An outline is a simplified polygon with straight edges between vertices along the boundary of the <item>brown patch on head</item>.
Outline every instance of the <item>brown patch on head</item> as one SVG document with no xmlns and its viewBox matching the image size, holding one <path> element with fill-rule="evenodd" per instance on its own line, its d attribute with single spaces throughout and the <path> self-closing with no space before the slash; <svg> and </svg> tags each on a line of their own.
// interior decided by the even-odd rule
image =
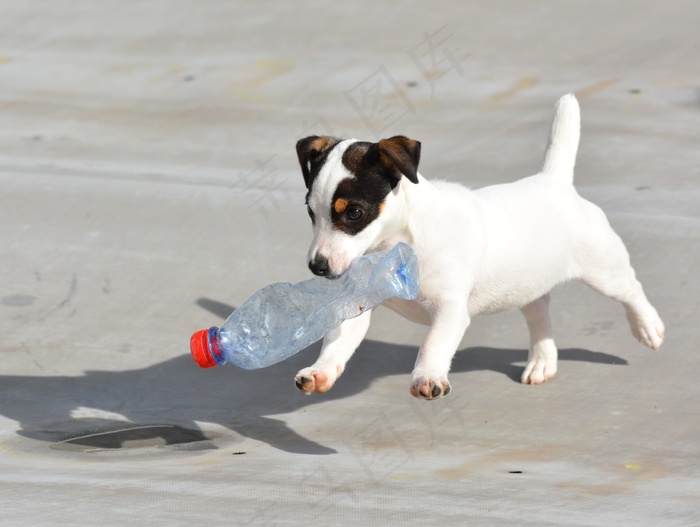
<svg viewBox="0 0 700 527">
<path fill-rule="evenodd" d="M 312 182 L 319 168 L 323 163 L 327 154 L 340 140 L 334 137 L 324 136 L 310 136 L 297 141 L 296 148 L 306 187 L 310 188 Z"/>
<path fill-rule="evenodd" d="M 316 150 L 320 152 L 326 149 L 332 144 L 338 140 L 334 138 L 329 136 L 315 136 L 308 145 L 309 148 Z"/>
<path fill-rule="evenodd" d="M 381 215 L 383 212 L 386 205 L 386 199 L 379 204 L 379 214 Z"/>
<path fill-rule="evenodd" d="M 353 174 L 358 174 L 362 167 L 364 159 L 372 144 L 367 142 L 356 142 L 349 145 L 345 152 L 343 153 L 342 162 L 346 169 Z"/>
<path fill-rule="evenodd" d="M 348 200 L 343 198 L 337 198 L 334 203 L 333 207 L 336 213 L 340 214 L 345 211 L 348 205 Z"/>
<path fill-rule="evenodd" d="M 390 138 L 380 140 L 378 144 L 380 155 L 380 162 L 387 167 L 391 167 L 408 178 L 412 183 L 418 183 L 417 170 L 420 159 L 421 143 L 412 139 L 402 136 L 395 136 Z"/>
</svg>

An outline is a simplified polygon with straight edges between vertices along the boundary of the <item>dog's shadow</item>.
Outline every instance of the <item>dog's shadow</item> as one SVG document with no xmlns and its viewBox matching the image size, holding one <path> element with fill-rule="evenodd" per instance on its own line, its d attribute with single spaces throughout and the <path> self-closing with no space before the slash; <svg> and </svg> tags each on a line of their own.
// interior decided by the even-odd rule
<svg viewBox="0 0 700 527">
<path fill-rule="evenodd" d="M 53 441 L 62 437 L 51 429 L 78 430 L 83 422 L 80 412 L 92 411 L 101 416 L 102 428 L 113 428 L 125 419 L 132 424 L 162 424 L 176 422 L 187 429 L 198 430 L 198 423 L 204 422 L 223 426 L 245 437 L 253 438 L 285 451 L 308 454 L 330 454 L 336 451 L 297 434 L 282 420 L 268 417 L 297 411 L 318 402 L 350 397 L 362 392 L 378 379 L 397 374 L 410 375 L 417 348 L 365 340 L 352 360 L 352 365 L 333 389 L 321 396 L 304 396 L 293 386 L 293 377 L 298 370 L 314 362 L 320 350 L 319 342 L 283 362 L 263 370 L 245 371 L 229 366 L 204 370 L 197 368 L 188 354 L 181 354 L 171 359 L 144 368 L 124 371 L 88 371 L 81 377 L 49 376 L 0 376 L 0 414 L 19 422 L 21 426 L 20 435 L 42 441 Z M 527 351 L 472 347 L 458 352 L 453 361 L 452 372 L 488 370 L 500 373 L 518 383 L 523 367 L 515 364 L 526 361 Z M 627 364 L 624 359 L 612 355 L 579 349 L 560 350 L 560 359 L 609 364 Z M 223 319 L 233 311 L 233 307 L 208 299 L 199 299 L 196 304 Z M 95 429 L 101 428 L 92 418 L 89 425 Z M 117 416 L 121 421 L 110 421 L 109 414 Z"/>
</svg>

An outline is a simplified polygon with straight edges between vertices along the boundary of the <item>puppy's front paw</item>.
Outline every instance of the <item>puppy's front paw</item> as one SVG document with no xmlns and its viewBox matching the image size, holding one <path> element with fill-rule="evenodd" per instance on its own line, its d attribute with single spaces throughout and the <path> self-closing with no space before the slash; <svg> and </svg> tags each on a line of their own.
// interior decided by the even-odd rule
<svg viewBox="0 0 700 527">
<path fill-rule="evenodd" d="M 340 368 L 323 369 L 312 366 L 299 371 L 295 378 L 295 384 L 298 389 L 307 395 L 313 392 L 322 393 L 326 392 L 332 387 L 340 373 Z"/>
<path fill-rule="evenodd" d="M 414 375 L 414 378 L 410 388 L 410 393 L 415 397 L 420 399 L 431 400 L 439 399 L 449 394 L 451 390 L 451 386 L 446 377 L 436 379 L 432 379 L 427 377 Z"/>
</svg>

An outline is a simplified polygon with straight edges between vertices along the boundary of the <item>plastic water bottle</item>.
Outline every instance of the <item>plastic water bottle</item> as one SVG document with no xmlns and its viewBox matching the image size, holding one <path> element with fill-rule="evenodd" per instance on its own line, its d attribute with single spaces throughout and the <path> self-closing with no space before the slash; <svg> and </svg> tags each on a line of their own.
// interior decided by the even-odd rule
<svg viewBox="0 0 700 527">
<path fill-rule="evenodd" d="M 416 257 L 409 245 L 400 242 L 393 249 L 356 258 L 346 272 L 337 279 L 316 277 L 295 284 L 276 283 L 259 290 L 230 315 L 221 328 L 214 327 L 196 332 L 190 339 L 191 353 L 196 363 L 203 368 L 230 363 L 245 369 L 255 369 L 270 366 L 291 356 L 318 340 L 345 320 L 359 315 L 392 297 L 414 299 L 418 293 L 418 266 Z"/>
</svg>

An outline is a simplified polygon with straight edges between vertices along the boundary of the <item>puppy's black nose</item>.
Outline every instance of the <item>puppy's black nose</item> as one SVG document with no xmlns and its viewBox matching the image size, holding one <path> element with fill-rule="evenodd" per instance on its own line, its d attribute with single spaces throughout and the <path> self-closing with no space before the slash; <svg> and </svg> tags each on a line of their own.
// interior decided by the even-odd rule
<svg viewBox="0 0 700 527">
<path fill-rule="evenodd" d="M 327 276 L 329 273 L 329 263 L 327 258 L 322 256 L 318 256 L 309 262 L 309 268 L 315 275 L 320 276 Z"/>
</svg>

